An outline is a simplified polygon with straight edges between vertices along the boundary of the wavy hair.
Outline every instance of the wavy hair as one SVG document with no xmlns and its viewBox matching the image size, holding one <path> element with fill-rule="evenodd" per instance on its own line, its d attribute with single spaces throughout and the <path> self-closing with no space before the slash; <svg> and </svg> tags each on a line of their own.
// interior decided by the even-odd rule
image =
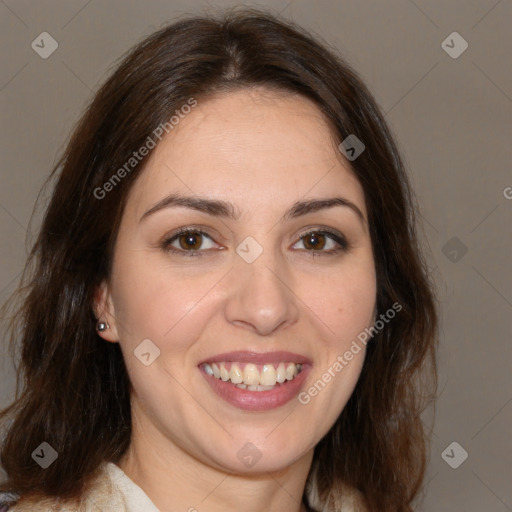
<svg viewBox="0 0 512 512">
<path fill-rule="evenodd" d="M 438 316 L 434 289 L 418 239 L 418 209 L 399 152 L 383 115 L 365 84 L 335 50 L 295 25 L 263 11 L 235 10 L 215 16 L 190 16 L 164 27 L 138 44 L 121 61 L 85 110 L 51 176 L 56 181 L 41 227 L 30 254 L 18 293 L 9 331 L 13 358 L 19 349 L 16 398 L 0 415 L 6 429 L 0 452 L 1 462 L 9 478 L 4 487 L 21 495 L 69 499 L 81 496 L 102 462 L 119 460 L 131 442 L 130 384 L 119 345 L 104 342 L 96 332 L 92 306 L 95 288 L 109 276 L 115 239 L 128 194 L 149 156 L 142 158 L 101 200 L 95 194 L 152 134 L 192 97 L 202 101 L 216 94 L 242 88 L 261 87 L 301 95 L 314 101 L 329 123 L 337 145 L 352 133 L 365 143 L 365 152 L 350 164 L 364 191 L 377 276 L 377 318 L 398 302 L 403 309 L 369 342 L 362 372 L 352 396 L 332 428 L 316 446 L 305 492 L 310 505 L 329 512 L 341 511 L 345 484 L 360 490 L 371 512 L 412 512 L 412 502 L 419 496 L 425 474 L 429 437 L 419 415 L 436 398 L 436 357 Z M 32 461 L 31 452 L 44 440 L 57 449 L 60 457 L 44 472 Z"/>
</svg>

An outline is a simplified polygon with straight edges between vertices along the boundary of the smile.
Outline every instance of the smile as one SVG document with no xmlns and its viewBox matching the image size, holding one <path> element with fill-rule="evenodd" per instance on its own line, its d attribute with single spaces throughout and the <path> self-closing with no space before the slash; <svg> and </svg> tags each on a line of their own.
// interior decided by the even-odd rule
<svg viewBox="0 0 512 512">
<path fill-rule="evenodd" d="M 273 409 L 285 405 L 298 395 L 312 366 L 311 360 L 306 357 L 289 352 L 275 352 L 259 353 L 244 351 L 221 354 L 205 360 L 199 364 L 198 368 L 215 394 L 222 399 L 237 408 L 252 411 L 261 411 Z"/>
<path fill-rule="evenodd" d="M 230 362 L 221 362 L 219 363 L 203 363 L 203 369 L 208 375 L 225 382 L 229 382 L 241 389 L 247 389 L 250 391 L 267 391 L 272 389 L 278 384 L 293 380 L 302 370 L 303 366 L 302 364 L 290 362 L 286 363 L 257 365 L 252 363 Z"/>
</svg>

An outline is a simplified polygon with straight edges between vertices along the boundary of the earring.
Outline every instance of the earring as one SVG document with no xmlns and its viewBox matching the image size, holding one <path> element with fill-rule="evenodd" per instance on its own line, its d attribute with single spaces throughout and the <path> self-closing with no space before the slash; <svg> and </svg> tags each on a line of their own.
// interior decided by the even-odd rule
<svg viewBox="0 0 512 512">
<path fill-rule="evenodd" d="M 98 332 L 102 332 L 108 329 L 109 327 L 108 323 L 103 321 L 98 321 L 96 328 Z"/>
</svg>

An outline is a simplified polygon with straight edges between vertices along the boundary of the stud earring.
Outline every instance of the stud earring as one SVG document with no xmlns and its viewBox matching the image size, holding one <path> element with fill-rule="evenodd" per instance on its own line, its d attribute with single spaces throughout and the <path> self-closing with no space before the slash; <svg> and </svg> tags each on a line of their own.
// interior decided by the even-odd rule
<svg viewBox="0 0 512 512">
<path fill-rule="evenodd" d="M 98 332 L 102 332 L 108 329 L 109 327 L 108 323 L 103 321 L 99 321 L 97 324 L 96 328 Z"/>
</svg>

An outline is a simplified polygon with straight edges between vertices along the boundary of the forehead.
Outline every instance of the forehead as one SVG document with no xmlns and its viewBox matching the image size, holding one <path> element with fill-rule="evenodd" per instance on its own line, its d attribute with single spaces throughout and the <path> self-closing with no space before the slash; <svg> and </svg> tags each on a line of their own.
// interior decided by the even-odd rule
<svg viewBox="0 0 512 512">
<path fill-rule="evenodd" d="M 199 102 L 196 107 L 180 118 L 179 122 L 158 144 L 136 183 L 132 195 L 137 198 L 138 211 L 174 190 L 231 201 L 240 207 L 267 208 L 269 203 L 286 205 L 304 196 L 309 198 L 331 196 L 339 193 L 356 203 L 365 215 L 364 193 L 356 177 L 337 149 L 328 124 L 318 107 L 310 100 L 301 96 L 261 89 L 245 89 L 222 94 Z"/>
</svg>

